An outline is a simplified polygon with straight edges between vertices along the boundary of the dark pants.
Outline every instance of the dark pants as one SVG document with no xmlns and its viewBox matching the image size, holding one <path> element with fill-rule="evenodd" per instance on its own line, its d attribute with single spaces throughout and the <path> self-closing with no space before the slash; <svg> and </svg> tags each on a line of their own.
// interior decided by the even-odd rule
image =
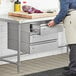
<svg viewBox="0 0 76 76">
<path fill-rule="evenodd" d="M 70 62 L 69 67 L 70 71 L 72 71 L 76 72 L 76 44 L 70 44 L 68 45 L 70 49 L 70 53 L 69 56 Z"/>
</svg>

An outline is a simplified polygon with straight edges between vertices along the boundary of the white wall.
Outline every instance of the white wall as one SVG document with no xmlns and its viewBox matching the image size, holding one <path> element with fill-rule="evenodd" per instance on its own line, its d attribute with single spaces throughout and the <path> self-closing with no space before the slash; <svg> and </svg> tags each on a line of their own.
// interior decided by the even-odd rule
<svg viewBox="0 0 76 76">
<path fill-rule="evenodd" d="M 59 8 L 59 0 L 26 0 L 27 4 L 35 7 L 42 10 L 54 9 L 58 10 Z M 14 4 L 9 1 L 11 0 L 1 0 L 0 10 L 0 14 L 6 13 L 10 11 L 13 11 L 14 7 Z M 25 0 L 20 0 L 22 4 L 22 2 Z"/>
<path fill-rule="evenodd" d="M 28 4 L 33 6 L 39 9 L 43 10 L 54 9 L 58 9 L 59 7 L 58 3 L 59 4 L 58 0 L 26 0 Z"/>
<path fill-rule="evenodd" d="M 14 5 L 8 0 L 1 0 L 0 9 L 0 14 L 7 13 L 7 12 L 12 10 L 12 7 L 10 6 Z"/>
</svg>

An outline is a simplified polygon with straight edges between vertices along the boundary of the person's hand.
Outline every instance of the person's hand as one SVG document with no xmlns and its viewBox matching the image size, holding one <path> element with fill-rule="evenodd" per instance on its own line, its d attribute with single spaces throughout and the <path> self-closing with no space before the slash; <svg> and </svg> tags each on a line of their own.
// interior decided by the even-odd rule
<svg viewBox="0 0 76 76">
<path fill-rule="evenodd" d="M 55 25 L 55 22 L 53 20 L 49 22 L 48 25 L 50 27 Z"/>
</svg>

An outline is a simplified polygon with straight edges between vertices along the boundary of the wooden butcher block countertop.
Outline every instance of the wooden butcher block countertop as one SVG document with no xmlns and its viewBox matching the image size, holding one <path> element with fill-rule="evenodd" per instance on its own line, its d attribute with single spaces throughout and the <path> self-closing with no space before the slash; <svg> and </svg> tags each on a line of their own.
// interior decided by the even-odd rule
<svg viewBox="0 0 76 76">
<path fill-rule="evenodd" d="M 8 15 L 11 16 L 20 17 L 30 19 L 35 19 L 39 18 L 52 17 L 57 15 L 57 13 L 56 12 L 52 13 L 36 13 L 30 14 L 23 12 L 9 12 Z"/>
</svg>

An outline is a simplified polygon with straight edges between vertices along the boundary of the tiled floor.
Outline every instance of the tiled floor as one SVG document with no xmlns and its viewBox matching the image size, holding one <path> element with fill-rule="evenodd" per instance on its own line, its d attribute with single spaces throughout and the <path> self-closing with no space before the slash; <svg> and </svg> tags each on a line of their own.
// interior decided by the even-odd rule
<svg viewBox="0 0 76 76">
<path fill-rule="evenodd" d="M 43 71 L 57 68 L 67 66 L 68 64 L 68 54 L 61 54 L 59 55 L 51 56 L 40 58 L 29 60 L 28 60 L 21 62 L 21 66 L 20 69 L 21 67 L 21 72 L 18 74 L 16 71 L 16 65 L 12 64 L 0 65 L 0 76 L 20 76 L 33 73 Z"/>
</svg>

